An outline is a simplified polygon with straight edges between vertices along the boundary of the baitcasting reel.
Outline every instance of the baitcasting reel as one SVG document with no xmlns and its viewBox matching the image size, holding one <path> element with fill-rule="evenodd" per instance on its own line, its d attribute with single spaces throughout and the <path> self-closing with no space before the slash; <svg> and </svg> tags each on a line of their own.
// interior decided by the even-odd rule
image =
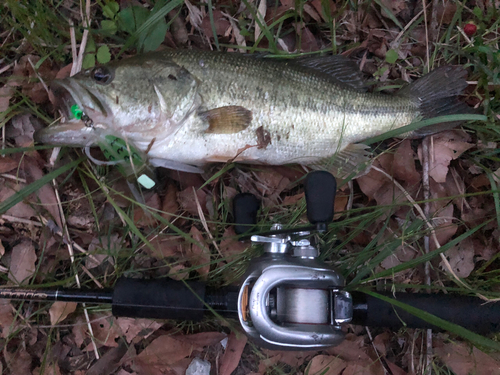
<svg viewBox="0 0 500 375">
<path fill-rule="evenodd" d="M 237 309 L 240 322 L 247 335 L 260 346 L 273 349 L 311 349 L 337 345 L 345 338 L 340 325 L 351 321 L 353 312 L 351 295 L 343 290 L 344 278 L 332 268 L 317 259 L 319 252 L 311 232 L 324 231 L 333 217 L 333 206 L 336 188 L 336 182 L 332 175 L 326 172 L 314 172 L 308 175 L 306 182 L 306 197 L 308 217 L 310 222 L 315 225 L 309 230 L 295 230 L 283 231 L 281 224 L 274 224 L 269 235 L 252 235 L 251 242 L 264 244 L 264 255 L 252 261 L 245 275 L 239 292 Z M 243 221 L 247 224 L 252 224 L 251 214 L 256 213 L 257 201 L 253 195 L 243 194 L 236 197 L 234 201 L 235 220 L 238 225 Z M 246 228 L 237 225 L 237 232 L 241 232 Z"/>
</svg>

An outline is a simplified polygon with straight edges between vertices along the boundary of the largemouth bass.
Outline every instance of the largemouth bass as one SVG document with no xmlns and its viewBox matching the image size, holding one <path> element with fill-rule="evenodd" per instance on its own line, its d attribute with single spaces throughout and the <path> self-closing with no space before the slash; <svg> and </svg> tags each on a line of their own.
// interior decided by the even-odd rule
<svg viewBox="0 0 500 375">
<path fill-rule="evenodd" d="M 465 79 L 466 73 L 462 68 L 450 66 L 439 68 L 394 95 L 366 93 L 361 75 L 354 63 L 341 56 L 334 56 L 287 59 L 229 53 L 182 50 L 167 50 L 138 56 L 84 71 L 70 78 L 53 82 L 52 87 L 57 104 L 66 118 L 65 122 L 44 129 L 35 135 L 37 141 L 49 144 L 87 147 L 95 145 L 107 135 L 120 137 L 146 154 L 152 165 L 198 173 L 206 163 L 234 161 L 248 163 L 277 165 L 295 163 L 322 168 L 327 165 L 332 170 L 348 173 L 369 158 L 369 153 L 361 141 L 419 120 L 442 115 L 468 112 L 467 106 L 457 100 L 457 96 L 467 85 Z M 434 127 L 422 129 L 413 136 L 425 135 L 438 130 Z"/>
</svg>

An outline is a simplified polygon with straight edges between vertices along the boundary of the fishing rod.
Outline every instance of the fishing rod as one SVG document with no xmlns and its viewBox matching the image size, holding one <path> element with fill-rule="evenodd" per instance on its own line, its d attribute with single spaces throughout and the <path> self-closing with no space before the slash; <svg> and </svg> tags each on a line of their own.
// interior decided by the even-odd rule
<svg viewBox="0 0 500 375">
<path fill-rule="evenodd" d="M 280 224 L 274 224 L 269 233 L 249 236 L 252 242 L 264 244 L 264 255 L 252 260 L 240 285 L 211 289 L 201 281 L 179 281 L 167 278 L 149 280 L 123 277 L 118 279 L 113 289 L 89 290 L 78 290 L 65 288 L 49 289 L 0 288 L 0 298 L 21 300 L 58 301 L 103 304 L 111 304 L 113 315 L 126 317 L 199 321 L 209 312 L 225 317 L 237 319 L 248 336 L 257 344 L 265 348 L 276 349 L 302 350 L 323 348 L 340 344 L 344 338 L 342 326 L 348 323 L 374 327 L 402 328 L 437 328 L 387 301 L 359 291 L 349 292 L 345 289 L 345 279 L 334 268 L 318 259 L 319 251 L 313 235 L 325 231 L 329 222 L 333 220 L 333 210 L 336 188 L 335 178 L 329 173 L 322 171 L 308 173 L 305 183 L 305 193 L 308 219 L 312 225 L 306 228 L 283 230 Z M 397 301 L 424 311 L 442 319 L 481 334 L 500 331 L 500 304 L 486 303 L 477 297 L 438 294 L 393 293 L 377 293 Z M 260 202 L 252 194 L 239 194 L 233 201 L 236 233 L 243 234 L 255 224 Z"/>
</svg>

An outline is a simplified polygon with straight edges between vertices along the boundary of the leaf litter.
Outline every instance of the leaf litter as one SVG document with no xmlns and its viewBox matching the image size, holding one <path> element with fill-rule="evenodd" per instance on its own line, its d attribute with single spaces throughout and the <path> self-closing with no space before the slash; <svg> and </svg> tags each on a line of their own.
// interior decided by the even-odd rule
<svg viewBox="0 0 500 375">
<path fill-rule="evenodd" d="M 89 169 L 64 176 L 56 181 L 63 205 L 58 203 L 53 185 L 47 184 L 3 214 L 0 235 L 5 251 L 0 260 L 2 268 L 9 269 L 9 282 L 61 283 L 74 288 L 70 258 L 59 237 L 38 226 L 52 219 L 61 230 L 64 225 L 59 215 L 61 208 L 67 220 L 70 239 L 84 251 L 77 254 L 77 270 L 87 288 L 100 284 L 110 287 L 121 274 L 148 277 L 203 278 L 218 286 L 234 280 L 251 245 L 237 241 L 232 225 L 230 200 L 238 192 L 252 192 L 262 201 L 261 214 L 268 222 L 296 217 L 302 223 L 305 217 L 296 211 L 305 199 L 298 180 L 306 173 L 293 167 L 242 167 L 232 168 L 206 185 L 207 177 L 164 170 L 166 186 L 146 196 L 146 205 L 160 212 L 161 217 L 180 231 L 181 235 L 137 207 L 132 207 L 122 180 L 115 181 L 112 197 L 129 213 L 153 246 L 141 246 L 103 195 L 97 193 L 106 176 L 88 177 Z M 0 323 L 4 345 L 2 365 L 10 373 L 100 373 L 135 374 L 184 373 L 193 358 L 208 359 L 219 373 L 271 373 L 285 369 L 296 373 L 355 374 L 381 374 L 388 369 L 394 374 L 417 373 L 413 363 L 423 354 L 408 332 L 393 334 L 378 331 L 372 344 L 364 328 L 349 326 L 346 340 L 338 347 L 319 352 L 285 352 L 254 350 L 224 325 L 207 322 L 192 326 L 141 319 L 111 318 L 109 312 L 91 313 L 93 336 L 89 331 L 80 307 L 59 302 L 31 317 L 30 313 L 39 305 L 0 301 Z M 302 4 L 282 0 L 273 5 L 268 2 L 212 2 L 213 26 L 207 5 L 185 1 L 185 7 L 168 15 L 174 21 L 163 42 L 169 47 L 215 48 L 215 40 L 239 51 L 273 48 L 290 52 L 311 52 L 331 47 L 335 37 L 335 48 L 361 63 L 362 71 L 382 82 L 408 82 L 426 59 L 428 28 L 414 17 L 423 9 L 419 3 L 381 1 L 355 8 L 338 2 L 316 0 Z M 338 230 L 338 236 L 355 235 L 340 254 L 357 254 L 385 227 L 377 245 L 400 240 L 394 252 L 374 268 L 388 269 L 418 257 L 421 249 L 407 238 L 420 235 L 405 232 L 421 219 L 405 193 L 418 202 L 423 201 L 421 143 L 408 140 L 385 142 L 374 165 L 392 178 L 374 170 L 341 188 L 335 202 L 337 221 L 351 218 L 348 209 L 371 210 L 384 206 L 389 208 L 360 229 L 350 225 Z M 496 142 L 486 142 L 475 134 L 454 130 L 430 137 L 430 214 L 440 246 L 497 214 L 491 182 L 477 153 L 496 149 Z M 1 62 L 0 112 L 10 111 L 25 97 L 34 105 L 23 113 L 17 113 L 6 123 L 4 144 L 7 148 L 33 146 L 33 132 L 58 115 L 53 111 L 43 82 L 69 75 L 72 63 L 40 54 L 36 45 L 14 30 L 23 45 L 16 55 L 6 54 L 10 67 Z M 471 279 L 482 265 L 498 258 L 499 231 L 494 222 L 444 253 L 457 276 Z M 0 201 L 4 201 L 50 171 L 50 152 L 17 153 L 0 158 Z M 490 356 L 462 342 L 438 339 L 434 346 L 437 360 L 458 374 L 470 372 L 495 373 L 499 363 Z M 455 20 L 455 2 L 434 2 L 441 33 Z M 390 281 L 410 286 L 422 284 L 422 273 L 414 269 L 397 273 Z M 58 357 L 43 363 L 44 348 L 53 345 L 60 337 Z M 44 328 L 25 334 L 36 321 L 54 325 L 55 336 Z M 498 185 L 499 162 L 492 157 L 485 161 Z M 265 35 L 277 20 L 283 32 L 272 41 Z M 214 240 L 208 237 L 201 223 L 200 209 Z M 480 0 L 475 5 L 486 18 L 487 6 Z M 94 358 L 92 340 L 97 343 L 102 358 Z M 97 32 L 94 37 L 104 45 L 108 41 Z M 230 334 L 226 349 L 219 342 Z M 333 34 L 328 26 L 332 20 L 336 27 Z M 69 160 L 67 154 L 58 162 L 62 165 Z M 98 6 L 91 17 L 100 18 Z M 475 9 L 465 17 L 478 17 Z M 109 45 L 114 57 L 119 52 Z M 120 1 L 118 9 L 129 5 Z M 57 327 L 68 323 L 72 328 Z M 27 351 L 36 344 L 41 348 Z"/>
</svg>

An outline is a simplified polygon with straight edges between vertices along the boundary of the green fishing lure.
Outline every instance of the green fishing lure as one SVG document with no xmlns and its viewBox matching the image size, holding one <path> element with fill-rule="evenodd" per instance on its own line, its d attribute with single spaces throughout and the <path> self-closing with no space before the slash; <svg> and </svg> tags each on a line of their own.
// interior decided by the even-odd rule
<svg viewBox="0 0 500 375">
<path fill-rule="evenodd" d="M 117 167 L 120 172 L 127 178 L 133 176 L 137 176 L 137 182 L 148 190 L 155 186 L 155 181 L 145 173 L 148 171 L 147 164 L 147 158 L 145 154 L 137 149 L 131 144 L 116 136 L 107 134 L 109 135 L 101 135 L 98 144 L 107 160 Z M 85 116 L 84 112 L 80 109 L 78 105 L 74 104 L 70 109 L 75 119 L 82 120 Z"/>
<path fill-rule="evenodd" d="M 105 135 L 100 137 L 98 144 L 107 160 L 111 162 L 115 162 L 118 169 L 124 176 L 129 177 L 135 175 L 137 176 L 137 182 L 147 189 L 151 189 L 155 184 L 154 180 L 145 173 L 147 168 L 147 159 L 144 154 L 129 143 L 125 142 L 122 138 L 117 137 L 113 135 Z"/>
</svg>

